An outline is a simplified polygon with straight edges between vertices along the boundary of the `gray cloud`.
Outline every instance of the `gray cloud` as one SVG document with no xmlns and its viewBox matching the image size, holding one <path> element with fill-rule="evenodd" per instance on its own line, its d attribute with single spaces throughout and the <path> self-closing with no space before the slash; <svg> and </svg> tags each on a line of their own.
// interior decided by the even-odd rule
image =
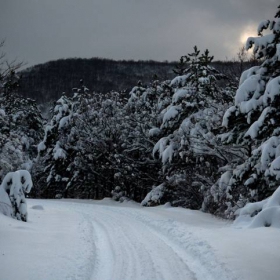
<svg viewBox="0 0 280 280">
<path fill-rule="evenodd" d="M 208 48 L 217 59 L 233 58 L 241 44 L 240 37 L 246 28 L 253 27 L 257 28 L 257 24 L 264 19 L 272 18 L 276 12 L 277 5 L 276 0 L 211 0 L 80 0 L 50 0 L 46 1 L 34 0 L 23 1 L 19 0 L 0 0 L 1 7 L 0 14 L 0 36 L 6 39 L 5 49 L 9 59 L 16 57 L 20 60 L 27 61 L 29 66 L 38 63 L 60 58 L 75 57 L 104 57 L 116 59 L 139 59 L 176 60 L 181 56 L 191 51 L 195 44 L 202 49 Z"/>
</svg>

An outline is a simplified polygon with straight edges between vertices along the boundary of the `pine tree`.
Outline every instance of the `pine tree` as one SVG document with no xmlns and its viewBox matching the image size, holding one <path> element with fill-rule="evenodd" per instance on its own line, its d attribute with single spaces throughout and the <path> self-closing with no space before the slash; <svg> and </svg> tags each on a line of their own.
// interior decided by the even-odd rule
<svg viewBox="0 0 280 280">
<path fill-rule="evenodd" d="M 154 79 L 149 86 L 143 87 L 141 84 L 133 88 L 130 93 L 130 97 L 124 107 L 125 122 L 124 123 L 122 136 L 122 152 L 120 155 L 121 162 L 125 168 L 126 166 L 125 175 L 117 177 L 121 181 L 118 187 L 119 191 L 123 193 L 128 197 L 140 202 L 146 195 L 151 186 L 159 182 L 160 175 L 160 162 L 152 157 L 152 150 L 156 140 L 160 137 L 158 133 L 160 131 L 158 127 L 160 124 L 158 117 L 162 109 L 170 103 L 170 88 L 165 81 L 161 83 L 155 76 Z"/>
<path fill-rule="evenodd" d="M 66 170 L 71 161 L 70 155 L 71 153 L 70 147 L 68 150 L 68 135 L 71 129 L 71 125 L 73 116 L 73 101 L 64 95 L 57 101 L 53 111 L 53 116 L 49 124 L 46 126 L 44 138 L 38 146 L 38 150 L 40 155 L 43 159 L 38 158 L 38 161 L 43 160 L 45 168 L 44 173 L 48 173 L 46 182 L 48 186 L 45 190 L 44 197 L 55 197 L 56 195 L 60 195 L 64 192 L 67 182 L 69 179 L 69 172 Z M 43 174 L 37 174 L 40 178 Z M 42 193 L 44 188 L 41 189 Z"/>
<path fill-rule="evenodd" d="M 246 202 L 262 200 L 272 194 L 280 182 L 279 165 L 280 130 L 279 126 L 280 116 L 279 112 L 280 96 L 279 78 L 280 70 L 280 53 L 279 49 L 280 37 L 280 10 L 277 11 L 274 21 L 267 20 L 260 23 L 258 27 L 258 37 L 251 37 L 247 39 L 246 49 L 253 48 L 253 52 L 257 58 L 263 61 L 260 66 L 255 66 L 248 70 L 244 71 L 240 79 L 240 84 L 235 96 L 235 104 L 227 110 L 224 116 L 223 125 L 227 128 L 227 132 L 222 136 L 223 142 L 235 145 L 240 145 L 245 157 L 234 165 L 229 174 L 228 178 L 225 182 L 226 186 L 220 197 L 224 196 L 227 207 L 226 215 L 232 217 L 234 212 L 238 207 L 242 207 Z M 265 30 L 270 32 L 263 33 Z"/>
<path fill-rule="evenodd" d="M 157 155 L 161 158 L 166 179 L 164 184 L 160 186 L 162 194 L 162 201 L 167 200 L 163 196 L 167 196 L 169 201 L 173 201 L 173 205 L 180 205 L 191 208 L 197 209 L 201 209 L 204 199 L 205 193 L 209 191 L 210 186 L 214 183 L 218 164 L 228 160 L 223 154 L 222 148 L 218 149 L 219 144 L 214 132 L 220 125 L 224 108 L 227 106 L 228 94 L 218 86 L 217 82 L 225 77 L 210 65 L 213 59 L 208 50 L 201 54 L 197 47 L 194 47 L 194 52 L 187 55 L 187 67 L 183 72 L 183 76 L 178 76 L 171 81 L 170 85 L 173 89 L 172 102 L 161 113 L 162 122 L 160 128 L 160 134 L 162 137 L 154 147 L 153 154 Z"/>
</svg>

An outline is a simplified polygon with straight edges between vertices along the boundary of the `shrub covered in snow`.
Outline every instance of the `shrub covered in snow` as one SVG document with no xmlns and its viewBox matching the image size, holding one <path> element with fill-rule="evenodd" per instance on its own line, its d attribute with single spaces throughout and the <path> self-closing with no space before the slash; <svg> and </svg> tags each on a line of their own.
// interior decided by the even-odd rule
<svg viewBox="0 0 280 280">
<path fill-rule="evenodd" d="M 153 189 L 149 192 L 141 203 L 142 206 L 154 206 L 158 205 L 163 204 L 164 198 L 163 200 L 166 190 L 165 186 L 166 185 L 162 184 L 161 185 L 153 187 Z"/>
<path fill-rule="evenodd" d="M 126 197 L 125 191 L 122 190 L 120 186 L 116 186 L 112 192 L 111 191 L 112 199 L 114 200 L 122 202 L 130 199 Z"/>
<path fill-rule="evenodd" d="M 4 178 L 0 187 L 0 211 L 5 215 L 13 217 L 19 220 L 27 221 L 27 207 L 25 195 L 27 193 L 29 193 L 33 185 L 30 173 L 25 170 L 19 170 L 15 172 L 9 172 Z"/>
</svg>

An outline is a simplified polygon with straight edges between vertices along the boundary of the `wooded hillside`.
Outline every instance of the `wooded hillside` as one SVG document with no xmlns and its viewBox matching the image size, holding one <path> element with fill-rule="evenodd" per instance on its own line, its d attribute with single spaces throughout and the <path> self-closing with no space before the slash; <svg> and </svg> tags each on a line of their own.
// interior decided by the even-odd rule
<svg viewBox="0 0 280 280">
<path fill-rule="evenodd" d="M 34 99 L 39 103 L 57 100 L 64 91 L 69 97 L 72 93 L 72 88 L 78 87 L 81 78 L 90 90 L 101 93 L 105 93 L 113 90 L 119 92 L 123 91 L 130 92 L 133 86 L 141 80 L 143 84 L 149 85 L 156 75 L 157 79 L 164 80 L 173 79 L 175 76 L 173 70 L 177 62 L 137 61 L 130 60 L 128 61 L 117 61 L 108 59 L 96 58 L 87 59 L 76 58 L 62 59 L 55 61 L 51 61 L 44 64 L 40 64 L 21 71 L 22 78 L 20 82 L 20 92 L 24 97 L 28 97 Z M 236 82 L 240 74 L 245 68 L 249 68 L 249 62 L 242 64 L 237 61 L 227 61 L 225 62 L 214 62 L 213 65 L 220 71 L 224 73 L 230 73 L 230 77 L 236 77 Z"/>
</svg>

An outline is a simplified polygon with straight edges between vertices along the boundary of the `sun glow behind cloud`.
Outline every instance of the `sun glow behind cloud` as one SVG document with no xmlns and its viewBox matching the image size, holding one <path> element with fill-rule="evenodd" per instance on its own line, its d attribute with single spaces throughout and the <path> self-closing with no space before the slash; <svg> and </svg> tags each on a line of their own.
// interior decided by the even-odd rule
<svg viewBox="0 0 280 280">
<path fill-rule="evenodd" d="M 256 37 L 257 35 L 256 26 L 258 25 L 252 23 L 246 26 L 241 33 L 240 38 L 239 36 L 239 41 L 241 48 L 244 47 L 245 47 L 247 40 L 249 37 Z M 251 55 L 252 53 L 252 49 L 250 49 L 247 51 L 248 55 Z"/>
<path fill-rule="evenodd" d="M 249 24 L 251 25 L 246 26 L 242 32 L 239 38 L 239 42 L 243 45 L 245 46 L 246 42 L 249 37 L 255 37 L 257 36 L 256 27 L 258 25 L 254 24 Z"/>
</svg>

